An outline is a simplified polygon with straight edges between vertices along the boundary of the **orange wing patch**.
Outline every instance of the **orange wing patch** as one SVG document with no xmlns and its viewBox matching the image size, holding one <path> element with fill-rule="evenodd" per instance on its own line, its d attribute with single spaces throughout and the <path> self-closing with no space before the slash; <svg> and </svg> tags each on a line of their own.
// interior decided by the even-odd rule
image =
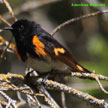
<svg viewBox="0 0 108 108">
<path fill-rule="evenodd" d="M 44 47 L 45 47 L 43 43 L 39 40 L 37 36 L 35 35 L 32 40 L 32 41 L 35 46 L 35 51 L 39 56 L 42 55 L 44 56 L 49 55 L 44 51 Z"/>
<path fill-rule="evenodd" d="M 81 66 L 77 65 L 76 66 L 80 71 L 84 71 L 84 70 Z"/>
<path fill-rule="evenodd" d="M 66 51 L 62 48 L 54 48 L 55 55 L 58 56 L 60 52 L 61 53 L 64 54 L 65 52 Z"/>
</svg>

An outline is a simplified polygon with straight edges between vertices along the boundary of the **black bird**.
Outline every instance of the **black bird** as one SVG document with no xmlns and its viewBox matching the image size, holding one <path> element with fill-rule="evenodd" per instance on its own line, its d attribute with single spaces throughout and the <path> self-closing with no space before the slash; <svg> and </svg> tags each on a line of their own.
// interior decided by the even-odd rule
<svg viewBox="0 0 108 108">
<path fill-rule="evenodd" d="M 67 50 L 66 48 L 65 48 L 55 39 L 38 24 L 32 21 L 26 19 L 22 19 L 17 21 L 10 27 L 5 27 L 5 30 L 10 30 L 12 33 L 14 37 L 16 42 L 17 52 L 18 57 L 28 66 L 26 67 L 30 67 L 37 71 L 37 72 L 42 73 L 47 72 L 51 72 L 55 70 L 60 71 L 68 71 L 81 72 L 85 72 L 90 73 L 90 71 L 86 69 L 82 66 L 76 62 L 76 61 L 72 56 Z"/>
</svg>

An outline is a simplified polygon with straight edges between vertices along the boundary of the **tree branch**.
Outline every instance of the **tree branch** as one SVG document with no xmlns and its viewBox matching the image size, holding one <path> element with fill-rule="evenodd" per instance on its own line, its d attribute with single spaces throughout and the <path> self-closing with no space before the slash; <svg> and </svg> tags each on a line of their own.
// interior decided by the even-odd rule
<svg viewBox="0 0 108 108">
<path fill-rule="evenodd" d="M 104 11 L 99 11 L 85 15 L 75 18 L 73 18 L 69 20 L 66 21 L 58 26 L 53 30 L 51 34 L 52 36 L 61 29 L 66 26 L 74 22 L 82 19 L 87 19 L 85 18 L 96 16 L 102 14 L 108 13 L 108 10 L 102 10 Z"/>
</svg>

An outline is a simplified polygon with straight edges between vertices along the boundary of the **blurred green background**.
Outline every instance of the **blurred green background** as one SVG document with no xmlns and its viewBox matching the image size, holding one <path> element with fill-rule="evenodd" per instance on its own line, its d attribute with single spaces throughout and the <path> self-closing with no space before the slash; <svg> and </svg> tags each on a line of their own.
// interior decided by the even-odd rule
<svg viewBox="0 0 108 108">
<path fill-rule="evenodd" d="M 92 71 L 95 70 L 97 74 L 102 74 L 108 76 L 108 24 L 108 14 L 104 14 L 106 15 L 101 15 L 77 21 L 63 28 L 53 36 L 55 38 L 68 49 L 71 53 L 83 66 Z M 18 19 L 22 19 L 24 18 L 29 19 L 41 24 L 41 25 L 44 29 L 50 33 L 60 24 L 72 18 L 79 17 L 79 16 L 98 11 L 99 10 L 103 10 L 107 9 L 108 1 L 106 0 L 100 1 L 102 0 L 87 0 L 89 1 L 81 0 L 9 0 L 10 3 L 14 10 L 15 14 Z M 85 80 L 71 77 L 65 83 L 77 89 L 81 90 L 99 98 L 104 99 L 107 101 L 108 97 L 108 96 L 101 91 L 96 82 L 97 81 Z M 14 55 L 7 53 L 6 54 L 6 59 L 1 59 L 0 62 L 1 73 L 5 73 L 9 72 L 16 73 L 24 74 L 25 68 L 24 64 L 18 60 L 18 58 Z M 96 106 L 92 106 L 83 101 L 72 96 L 68 94 L 66 94 L 66 100 L 67 108 L 96 108 Z M 74 3 L 105 3 L 107 7 L 72 7 L 71 4 Z M 0 14 L 2 14 L 4 18 L 13 23 L 13 21 L 10 17 L 6 8 L 4 4 L 0 4 Z M 61 99 L 60 92 L 52 91 L 50 92 L 55 96 L 53 96 L 56 100 L 61 106 Z M 12 33 L 3 31 L 0 35 L 1 35 L 8 40 L 10 39 L 11 34 Z M 108 86 L 107 82 L 102 82 L 103 86 L 104 85 L 105 89 L 108 89 Z M 1 29 L 6 26 L 6 25 L 1 22 L 0 23 L 0 29 Z M 25 108 L 28 106 L 23 106 L 23 108 Z"/>
</svg>

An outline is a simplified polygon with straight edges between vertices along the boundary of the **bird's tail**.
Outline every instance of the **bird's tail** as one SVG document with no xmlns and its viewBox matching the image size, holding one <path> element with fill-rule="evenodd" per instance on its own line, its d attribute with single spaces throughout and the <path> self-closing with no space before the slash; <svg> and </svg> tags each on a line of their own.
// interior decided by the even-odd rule
<svg viewBox="0 0 108 108">
<path fill-rule="evenodd" d="M 75 69 L 72 68 L 72 71 L 75 71 L 85 73 L 93 73 L 79 64 L 75 64 L 77 65 L 73 68 Z"/>
</svg>

